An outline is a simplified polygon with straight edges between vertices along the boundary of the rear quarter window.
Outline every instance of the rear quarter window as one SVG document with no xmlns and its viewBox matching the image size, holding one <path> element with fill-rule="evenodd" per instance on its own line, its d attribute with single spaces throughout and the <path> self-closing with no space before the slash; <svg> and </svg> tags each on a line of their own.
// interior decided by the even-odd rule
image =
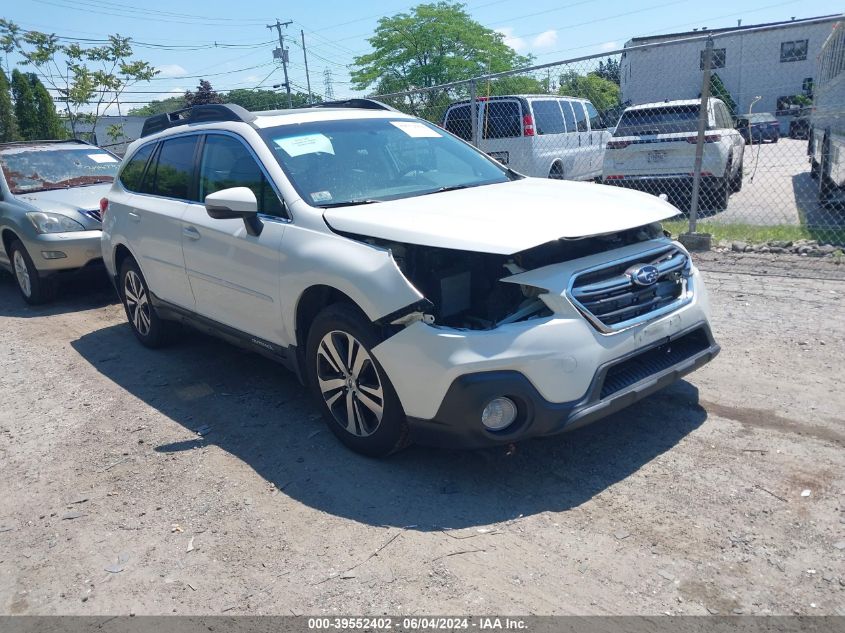
<svg viewBox="0 0 845 633">
<path fill-rule="evenodd" d="M 142 182 L 146 166 L 156 144 L 149 144 L 139 149 L 126 164 L 119 175 L 119 180 L 125 189 L 129 191 L 136 192 L 141 191 Z"/>
</svg>

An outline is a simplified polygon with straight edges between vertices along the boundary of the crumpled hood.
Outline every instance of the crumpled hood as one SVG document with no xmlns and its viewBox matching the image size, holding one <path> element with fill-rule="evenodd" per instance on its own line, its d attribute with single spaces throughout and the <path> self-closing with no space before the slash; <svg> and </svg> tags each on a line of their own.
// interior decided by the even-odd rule
<svg viewBox="0 0 845 633">
<path fill-rule="evenodd" d="M 78 219 L 76 212 L 81 209 L 88 210 L 99 210 L 99 200 L 108 194 L 112 183 L 101 184 L 38 192 L 18 194 L 14 195 L 16 199 L 27 203 L 42 211 L 49 211 L 61 213 L 68 215 L 74 219 Z"/>
<path fill-rule="evenodd" d="M 325 209 L 324 216 L 332 230 L 419 245 L 509 255 L 561 238 L 578 238 L 610 233 L 666 219 L 680 213 L 675 207 L 655 196 L 621 188 L 596 184 L 531 178 L 516 181 L 358 206 Z"/>
</svg>

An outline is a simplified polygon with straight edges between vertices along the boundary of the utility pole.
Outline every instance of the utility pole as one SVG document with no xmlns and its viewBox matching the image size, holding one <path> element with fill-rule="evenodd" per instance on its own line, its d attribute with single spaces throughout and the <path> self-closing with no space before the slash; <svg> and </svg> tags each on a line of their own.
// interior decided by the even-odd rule
<svg viewBox="0 0 845 633">
<path fill-rule="evenodd" d="M 308 95 L 308 101 L 309 105 L 313 104 L 313 99 L 311 90 L 309 69 L 308 68 L 307 54 L 305 41 L 304 34 L 304 30 L 301 30 L 301 36 L 302 46 L 305 68 L 306 76 L 306 80 Z"/>
<path fill-rule="evenodd" d="M 291 25 L 292 21 L 281 23 L 277 17 L 275 25 L 267 25 L 267 29 L 276 29 L 278 34 L 279 44 L 279 48 L 274 51 L 274 58 L 281 59 L 284 71 L 284 84 L 287 94 L 288 108 L 292 108 L 292 100 L 287 68 L 288 58 L 288 52 L 284 45 L 284 38 L 281 27 Z"/>
</svg>

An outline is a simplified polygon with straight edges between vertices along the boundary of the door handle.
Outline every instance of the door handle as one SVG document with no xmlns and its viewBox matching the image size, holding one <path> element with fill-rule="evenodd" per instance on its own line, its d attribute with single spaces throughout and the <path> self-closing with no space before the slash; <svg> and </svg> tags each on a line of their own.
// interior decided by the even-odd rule
<svg viewBox="0 0 845 633">
<path fill-rule="evenodd" d="M 128 215 L 129 219 L 135 222 L 140 222 L 140 218 L 141 219 L 139 214 L 135 212 L 129 212 Z"/>
<path fill-rule="evenodd" d="M 183 236 L 189 239 L 194 240 L 200 240 L 201 236 L 200 232 L 195 228 L 191 226 L 183 228 Z"/>
</svg>

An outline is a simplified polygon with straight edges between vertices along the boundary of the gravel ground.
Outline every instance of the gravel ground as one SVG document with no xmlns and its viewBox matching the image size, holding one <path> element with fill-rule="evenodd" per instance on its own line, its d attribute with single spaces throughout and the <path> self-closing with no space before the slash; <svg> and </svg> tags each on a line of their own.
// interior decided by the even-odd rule
<svg viewBox="0 0 845 633">
<path fill-rule="evenodd" d="M 0 614 L 286 614 L 293 613 L 708 614 L 845 614 L 845 404 L 840 367 L 845 353 L 845 282 L 729 274 L 729 257 L 710 263 L 709 279 L 715 332 L 724 350 L 717 360 L 684 381 L 607 420 L 571 434 L 522 444 L 514 454 L 491 450 L 462 453 L 414 447 L 384 461 L 371 461 L 346 451 L 331 437 L 294 376 L 262 358 L 192 332 L 171 349 L 152 352 L 136 344 L 107 286 L 71 288 L 51 307 L 24 308 L 7 276 L 0 277 L 0 461 L 4 483 L 0 504 Z"/>
</svg>

